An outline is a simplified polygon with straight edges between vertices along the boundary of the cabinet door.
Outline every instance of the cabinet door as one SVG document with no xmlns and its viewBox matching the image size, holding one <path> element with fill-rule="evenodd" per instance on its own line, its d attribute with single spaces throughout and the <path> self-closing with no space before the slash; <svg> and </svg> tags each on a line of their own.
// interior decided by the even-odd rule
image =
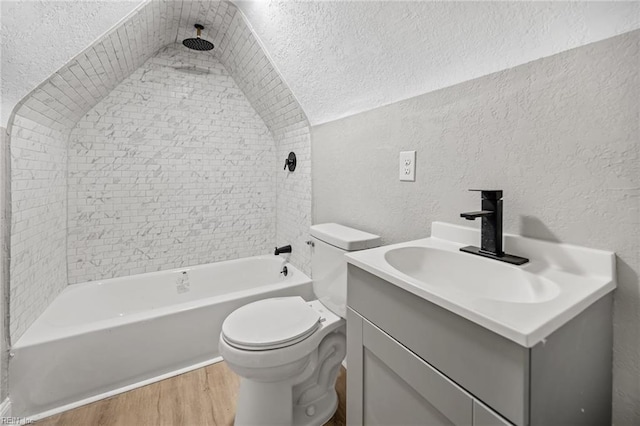
<svg viewBox="0 0 640 426">
<path fill-rule="evenodd" d="M 473 426 L 512 426 L 512 424 L 476 400 L 474 400 L 473 411 Z"/>
<path fill-rule="evenodd" d="M 363 406 L 363 425 L 414 425 L 449 426 L 454 424 L 427 400 L 415 390 L 399 376 L 392 371 L 390 367 L 365 349 L 364 356 L 364 383 Z"/>
<path fill-rule="evenodd" d="M 471 396 L 432 367 L 365 319 L 362 322 L 362 424 L 367 425 L 453 425 L 460 426 L 472 424 L 473 402 Z"/>
<path fill-rule="evenodd" d="M 363 355 L 362 336 L 363 318 L 357 313 L 347 306 L 347 361 L 348 371 L 346 379 L 347 383 L 347 394 L 346 403 L 347 407 L 346 414 L 347 425 L 352 426 L 362 425 L 363 421 L 363 406 L 362 402 L 363 394 L 363 379 L 362 375 Z"/>
</svg>

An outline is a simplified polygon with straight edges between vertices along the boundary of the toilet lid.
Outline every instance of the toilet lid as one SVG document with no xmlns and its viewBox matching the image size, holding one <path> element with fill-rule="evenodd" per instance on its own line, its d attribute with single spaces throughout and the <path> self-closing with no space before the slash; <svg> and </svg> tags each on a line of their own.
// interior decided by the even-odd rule
<svg viewBox="0 0 640 426">
<path fill-rule="evenodd" d="M 222 326 L 222 336 L 231 345 L 241 349 L 254 350 L 264 350 L 280 348 L 291 345 L 305 339 L 315 332 L 320 324 L 320 314 L 312 308 L 300 297 L 286 297 L 266 299 L 248 304 L 232 312 L 225 320 Z"/>
</svg>

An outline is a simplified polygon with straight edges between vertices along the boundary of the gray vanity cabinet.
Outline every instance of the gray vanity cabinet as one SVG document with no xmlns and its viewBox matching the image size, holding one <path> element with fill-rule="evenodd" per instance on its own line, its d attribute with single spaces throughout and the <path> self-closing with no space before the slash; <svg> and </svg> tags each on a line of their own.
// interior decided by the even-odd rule
<svg viewBox="0 0 640 426">
<path fill-rule="evenodd" d="M 595 425 L 611 424 L 611 295 L 602 298 L 532 349 L 521 346 L 432 303 L 420 298 L 357 267 L 348 265 L 347 355 L 347 424 L 352 425 L 407 425 L 542 426 L 566 424 Z"/>
<path fill-rule="evenodd" d="M 362 380 L 360 381 L 362 397 L 361 413 L 355 417 L 357 409 L 348 406 L 350 424 L 354 423 L 385 425 L 412 424 L 445 425 L 472 425 L 473 398 L 443 375 L 361 316 L 349 308 L 347 321 L 350 326 L 348 333 L 355 329 L 360 329 L 360 338 L 353 341 L 356 345 L 361 342 L 362 350 L 356 350 L 359 360 L 348 360 L 351 375 L 351 365 L 361 365 Z"/>
</svg>

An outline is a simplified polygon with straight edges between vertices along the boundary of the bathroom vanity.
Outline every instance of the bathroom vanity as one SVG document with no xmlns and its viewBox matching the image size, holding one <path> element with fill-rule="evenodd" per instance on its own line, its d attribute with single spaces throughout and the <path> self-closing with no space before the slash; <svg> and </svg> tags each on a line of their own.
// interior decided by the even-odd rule
<svg viewBox="0 0 640 426">
<path fill-rule="evenodd" d="M 348 255 L 347 376 L 347 424 L 384 425 L 397 424 L 448 425 L 557 425 L 564 424 L 603 425 L 611 422 L 612 315 L 612 291 L 615 287 L 614 253 L 528 239 L 510 235 L 505 238 L 506 247 L 532 259 L 528 269 L 460 253 L 458 247 L 471 243 L 478 231 L 434 222 L 432 238 L 388 246 Z M 495 275 L 487 280 L 482 275 L 491 275 L 495 267 Z M 468 287 L 472 280 L 478 287 Z M 451 282 L 442 284 L 448 276 Z"/>
</svg>

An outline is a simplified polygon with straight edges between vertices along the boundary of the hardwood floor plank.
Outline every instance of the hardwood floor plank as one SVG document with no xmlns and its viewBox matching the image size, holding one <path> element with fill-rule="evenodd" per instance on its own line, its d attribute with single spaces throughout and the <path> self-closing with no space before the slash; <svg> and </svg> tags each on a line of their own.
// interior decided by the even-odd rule
<svg viewBox="0 0 640 426">
<path fill-rule="evenodd" d="M 215 364 L 136 389 L 40 420 L 35 423 L 39 426 L 216 426 L 232 426 L 236 408 L 236 399 L 239 387 L 239 379 L 223 361 Z M 342 367 L 336 385 L 339 398 L 339 405 L 335 415 L 326 425 L 331 426 L 342 426 L 346 424 L 345 404 L 346 386 L 346 371 Z"/>
</svg>

